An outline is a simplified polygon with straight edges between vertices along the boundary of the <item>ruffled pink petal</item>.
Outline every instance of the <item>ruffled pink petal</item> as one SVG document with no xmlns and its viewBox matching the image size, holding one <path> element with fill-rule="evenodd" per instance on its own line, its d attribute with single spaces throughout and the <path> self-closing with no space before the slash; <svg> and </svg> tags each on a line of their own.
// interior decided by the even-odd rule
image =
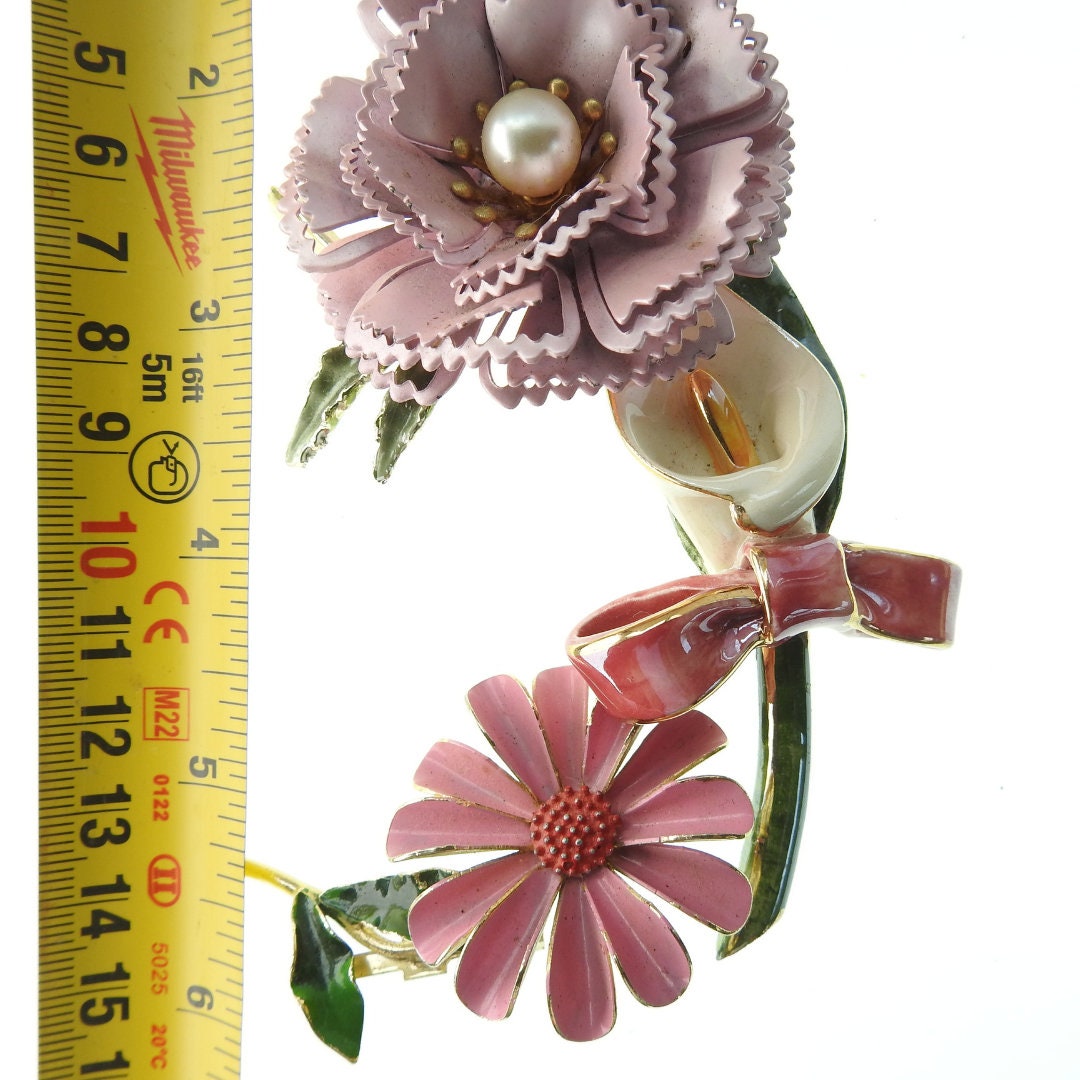
<svg viewBox="0 0 1080 1080">
<path fill-rule="evenodd" d="M 754 136 L 753 145 L 755 164 L 748 172 L 746 185 L 740 195 L 745 208 L 737 229 L 738 234 L 750 242 L 751 250 L 745 258 L 735 260 L 733 265 L 737 273 L 750 276 L 767 276 L 771 271 L 773 258 L 779 249 L 779 243 L 786 231 L 786 220 L 791 212 L 786 200 L 791 190 L 791 173 L 790 158 L 793 141 L 788 134 L 792 121 L 785 115 L 773 126 Z"/>
<path fill-rule="evenodd" d="M 586 735 L 586 751 L 583 783 L 594 791 L 605 791 L 640 730 L 638 726 L 615 718 L 598 702 L 593 708 L 590 722 Z"/>
<path fill-rule="evenodd" d="M 479 725 L 501 758 L 534 795 L 538 803 L 546 800 L 558 790 L 559 784 L 541 726 L 527 693 L 515 679 L 504 675 L 487 679 L 471 689 L 467 698 Z"/>
<path fill-rule="evenodd" d="M 387 855 L 393 859 L 455 851 L 463 852 L 502 849 L 531 848 L 528 822 L 496 811 L 447 799 L 427 799 L 401 807 L 394 816 L 387 837 Z"/>
<path fill-rule="evenodd" d="M 551 267 L 520 286 L 479 304 L 453 304 L 440 286 L 443 280 L 437 265 L 423 255 L 381 278 L 362 299 L 348 325 L 345 340 L 349 354 L 361 358 L 361 369 L 408 370 L 418 364 L 428 371 L 457 371 L 463 365 L 476 366 L 490 359 L 516 355 L 525 363 L 533 357 L 559 357 L 571 352 L 581 329 L 570 281 Z"/>
<path fill-rule="evenodd" d="M 740 243 L 731 225 L 744 210 L 738 195 L 743 184 L 745 172 L 752 160 L 747 139 L 706 147 L 677 161 L 676 202 L 669 219 L 669 228 L 660 236 L 641 242 L 613 230 L 590 234 L 587 243 L 575 246 L 575 268 L 583 309 L 593 332 L 604 347 L 620 352 L 631 352 L 639 348 L 648 336 L 662 333 L 676 320 L 689 318 L 714 301 L 716 285 L 732 279 L 732 260 L 746 256 L 747 244 Z"/>
<path fill-rule="evenodd" d="M 353 238 L 340 248 L 322 252 L 308 268 L 315 273 L 318 284 L 318 295 L 328 322 L 332 324 L 339 340 L 344 340 L 347 326 L 365 292 L 386 272 L 386 268 L 405 253 L 406 249 L 396 246 L 407 243 L 388 225 L 359 237 Z M 407 252 L 410 258 L 415 256 L 415 248 Z"/>
<path fill-rule="evenodd" d="M 357 111 L 363 103 L 362 81 L 350 78 L 332 77 L 325 82 L 304 119 L 304 126 L 297 134 L 298 145 L 294 150 L 290 170 L 294 178 L 303 219 L 314 231 L 322 232 L 372 217 L 372 213 L 353 194 L 343 178 L 339 167 L 342 147 L 357 141 Z"/>
<path fill-rule="evenodd" d="M 620 771 L 608 788 L 607 795 L 616 814 L 625 815 L 666 785 L 725 746 L 728 739 L 718 725 L 703 713 L 692 711 L 653 727 L 638 749 Z"/>
<path fill-rule="evenodd" d="M 613 181 L 622 182 L 631 192 L 631 198 L 611 218 L 612 224 L 622 230 L 640 235 L 656 235 L 667 227 L 669 213 L 675 200 L 671 185 L 675 178 L 673 137 L 675 125 L 670 113 L 673 100 L 666 90 L 666 73 L 659 60 L 659 47 L 652 47 L 637 59 L 632 77 L 645 107 L 643 115 L 635 100 L 633 111 L 627 110 L 626 104 L 633 100 L 626 92 L 620 92 L 621 63 L 608 98 L 607 109 L 611 129 L 619 133 L 620 147 L 612 163 L 618 160 L 623 151 L 623 140 L 629 133 L 631 146 L 638 154 L 642 170 L 631 185 L 609 168 L 605 172 Z"/>
<path fill-rule="evenodd" d="M 487 27 L 484 0 L 439 0 L 424 10 L 411 34 L 411 43 L 400 65 L 400 88 L 392 94 L 393 113 L 390 122 L 396 132 L 445 160 L 452 160 L 451 142 L 456 136 L 464 137 L 474 146 L 479 146 L 482 125 L 476 115 L 475 106 L 480 100 L 493 105 L 503 93 L 497 60 Z"/>
<path fill-rule="evenodd" d="M 754 20 L 736 13 L 734 3 L 721 4 L 696 0 L 665 0 L 672 23 L 685 32 L 690 48 L 669 69 L 669 88 L 675 100 L 675 114 L 680 134 L 744 111 L 760 101 L 767 91 L 755 76 L 761 45 L 751 31 Z"/>
<path fill-rule="evenodd" d="M 601 182 L 599 178 L 594 179 L 563 200 L 552 214 L 542 222 L 537 236 L 527 243 L 508 237 L 475 260 L 456 279 L 464 299 L 477 302 L 520 284 L 530 275 L 549 267 L 552 261 L 567 255 L 572 246 L 609 218 L 629 197 L 630 192 L 621 186 Z"/>
<path fill-rule="evenodd" d="M 287 237 L 287 247 L 297 258 L 299 265 L 320 280 L 323 275 L 347 268 L 366 258 L 376 248 L 386 246 L 396 238 L 388 226 L 376 226 L 369 231 L 347 236 L 331 242 L 313 232 L 305 221 L 293 177 L 289 177 L 282 184 L 277 209 L 281 216 L 281 226 Z"/>
<path fill-rule="evenodd" d="M 618 59 L 606 100 L 603 126 L 617 134 L 618 144 L 615 154 L 605 163 L 603 174 L 607 180 L 626 189 L 630 198 L 622 209 L 623 213 L 642 213 L 646 197 L 644 179 L 652 149 L 653 124 L 651 120 L 652 104 L 646 97 L 638 77 L 637 66 L 628 49 L 624 49 Z"/>
<path fill-rule="evenodd" d="M 444 368 L 439 368 L 430 376 L 430 380 L 422 387 L 408 379 L 408 372 L 394 371 L 390 373 L 379 371 L 372 361 L 361 361 L 357 366 L 370 376 L 370 383 L 373 388 L 387 391 L 392 400 L 399 402 L 414 400 L 420 405 L 432 405 L 454 385 L 463 370 L 450 371 Z"/>
<path fill-rule="evenodd" d="M 370 170 L 359 144 L 359 134 L 353 146 L 343 146 L 341 154 L 341 170 L 343 179 L 356 197 L 362 201 L 367 208 L 375 212 L 381 220 L 392 224 L 396 222 L 407 222 L 416 233 L 412 238 L 418 247 L 423 247 L 423 236 L 419 223 L 401 198 L 389 190 Z M 405 227 L 394 229 L 401 235 L 412 235 Z M 371 86 L 365 83 L 365 93 Z"/>
<path fill-rule="evenodd" d="M 383 271 L 376 277 L 368 273 L 369 285 L 358 300 L 353 319 L 359 329 L 372 329 L 389 343 L 418 341 L 425 343 L 454 328 L 456 323 L 469 321 L 470 313 L 462 312 L 455 302 L 452 286 L 453 271 L 439 264 L 430 252 L 418 252 L 408 239 L 401 239 L 371 268 Z"/>
<path fill-rule="evenodd" d="M 749 915 L 752 899 L 750 884 L 741 872 L 722 860 L 699 850 L 664 844 L 650 844 L 619 849 L 609 858 L 608 865 L 655 893 L 692 917 L 725 933 L 733 933 L 742 927 Z"/>
<path fill-rule="evenodd" d="M 436 162 L 427 152 L 401 136 L 390 123 L 394 109 L 390 96 L 400 89 L 400 72 L 392 60 L 373 67 L 372 79 L 364 90 L 371 105 L 358 116 L 360 150 L 367 167 L 382 185 L 405 204 L 408 215 L 396 215 L 390 206 L 385 211 L 397 231 L 414 239 L 418 246 L 431 246 L 438 261 L 450 265 L 469 265 L 497 243 L 504 234 L 498 225 L 484 225 L 474 218 L 469 206 L 452 194 L 451 186 L 455 180 L 466 178 L 463 170 Z"/>
<path fill-rule="evenodd" d="M 644 385 L 655 379 L 672 379 L 678 372 L 692 369 L 700 359 L 712 356 L 719 344 L 732 340 L 733 330 L 725 308 L 715 302 L 707 312 L 703 311 L 691 319 L 671 321 L 659 336 L 645 338 L 641 348 L 631 353 L 616 352 L 606 348 L 597 341 L 587 324 L 582 323 L 575 346 L 569 355 L 548 354 L 529 359 L 519 356 L 511 358 L 503 365 L 492 363 L 481 369 L 481 377 L 486 388 L 504 405 L 514 408 L 522 399 L 540 405 L 549 392 L 565 398 L 579 391 L 594 393 L 601 388 L 616 391 L 631 383 Z M 700 321 L 706 317 L 710 320 L 707 325 Z"/>
<path fill-rule="evenodd" d="M 536 858 L 530 852 L 514 854 L 479 865 L 451 878 L 444 879 L 423 892 L 412 905 L 408 918 L 411 939 L 422 961 L 434 965 L 441 964 L 465 939 L 496 905 L 528 875 L 537 868 Z"/>
<path fill-rule="evenodd" d="M 583 678 L 571 665 L 541 672 L 536 678 L 533 691 L 533 699 L 560 783 L 577 789 L 582 783 L 586 730 L 588 719 L 588 686 Z"/>
<path fill-rule="evenodd" d="M 691 965 L 685 948 L 668 921 L 651 905 L 630 888 L 616 874 L 604 867 L 585 878 L 585 888 L 624 979 L 636 998 L 644 1004 L 657 1008 L 672 1003 L 684 992 L 690 981 Z"/>
<path fill-rule="evenodd" d="M 550 1014 L 555 1028 L 566 1039 L 580 1042 L 593 1040 L 608 1033 L 615 1023 L 615 990 L 608 951 L 597 917 L 585 888 L 585 879 L 568 878 L 563 883 L 556 912 L 550 948 L 547 988 Z"/>
<path fill-rule="evenodd" d="M 532 817 L 537 804 L 530 794 L 513 778 L 492 761 L 469 746 L 454 741 L 442 741 L 435 744 L 423 759 L 414 776 L 415 784 L 435 794 L 481 806 L 528 820 Z"/>
<path fill-rule="evenodd" d="M 506 1017 L 512 1009 L 520 982 L 534 949 L 545 919 L 562 881 L 561 876 L 534 863 L 535 868 L 481 923 L 467 943 L 458 966 L 455 984 L 459 999 L 471 1010 L 484 1018 L 499 1019 Z"/>
<path fill-rule="evenodd" d="M 358 11 L 366 31 L 380 51 L 385 51 L 386 46 L 395 39 L 407 35 L 411 24 L 415 22 L 421 9 L 425 4 L 424 0 L 359 0 Z"/>
<path fill-rule="evenodd" d="M 636 5 L 613 0 L 486 0 L 490 28 L 507 80 L 520 79 L 532 86 L 544 87 L 556 75 L 568 80 L 576 101 L 590 96 L 604 101 L 620 53 L 625 46 L 634 57 L 651 45 L 666 43 L 666 24 L 661 31 L 648 3 Z"/>
<path fill-rule="evenodd" d="M 735 838 L 744 836 L 753 826 L 755 815 L 748 795 L 735 781 L 721 777 L 696 777 L 671 784 L 661 789 L 648 800 L 623 813 L 619 841 L 625 845 L 678 840 Z"/>
</svg>

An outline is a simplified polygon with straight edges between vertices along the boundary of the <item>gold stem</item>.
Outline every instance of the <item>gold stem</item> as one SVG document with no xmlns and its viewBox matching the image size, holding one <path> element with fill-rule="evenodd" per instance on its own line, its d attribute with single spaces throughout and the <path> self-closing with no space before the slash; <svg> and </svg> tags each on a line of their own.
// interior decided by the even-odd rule
<svg viewBox="0 0 1080 1080">
<path fill-rule="evenodd" d="M 275 886 L 293 895 L 306 890 L 316 894 L 320 891 L 281 872 L 248 858 L 245 862 L 245 876 Z"/>
</svg>

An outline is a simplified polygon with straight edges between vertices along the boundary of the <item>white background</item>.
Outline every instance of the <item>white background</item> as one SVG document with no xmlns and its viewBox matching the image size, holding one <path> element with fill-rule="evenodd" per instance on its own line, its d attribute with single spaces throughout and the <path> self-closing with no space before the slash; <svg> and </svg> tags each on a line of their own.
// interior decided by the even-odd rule
<svg viewBox="0 0 1080 1080">
<path fill-rule="evenodd" d="M 789 88 L 797 142 L 792 221 L 780 260 L 844 378 L 851 413 L 849 475 L 835 530 L 842 538 L 945 555 L 965 568 L 957 645 L 945 652 L 820 634 L 813 639 L 814 739 L 809 811 L 794 890 L 782 922 L 755 946 L 718 965 L 710 930 L 676 919 L 696 966 L 689 992 L 674 1007 L 648 1012 L 622 993 L 616 1031 L 593 1046 L 563 1045 L 545 1017 L 542 961 L 528 974 L 513 1018 L 497 1025 L 476 1019 L 455 1000 L 450 978 L 366 980 L 367 1024 L 359 1067 L 344 1064 L 311 1036 L 289 992 L 289 897 L 256 882 L 248 885 L 244 1071 L 246 1077 L 379 1075 L 447 1068 L 450 1075 L 548 1077 L 559 1064 L 644 1077 L 685 1064 L 734 1078 L 1079 1077 L 1074 796 L 1079 746 L 1073 585 L 1058 578 L 1071 569 L 1075 368 L 1074 38 L 1057 5 L 1034 14 L 1002 0 L 961 0 L 929 5 L 760 0 L 752 7 Z M 249 855 L 322 887 L 390 873 L 381 845 L 392 810 L 412 798 L 411 771 L 436 737 L 474 738 L 463 695 L 479 679 L 505 671 L 525 679 L 558 662 L 568 626 L 602 602 L 688 570 L 656 495 L 617 439 L 602 397 L 504 412 L 466 375 L 435 413 L 385 489 L 370 479 L 374 396 L 347 416 L 326 451 L 304 471 L 286 469 L 282 453 L 320 351 L 331 343 L 309 282 L 287 254 L 264 199 L 256 199 L 256 323 L 253 505 Z M 33 707 L 33 332 L 30 231 L 28 11 L 5 12 L 9 216 L 14 238 L 5 280 L 6 375 L 5 688 L 6 963 L 5 1076 L 33 1072 Z M 295 128 L 325 74 L 361 74 L 368 49 L 349 0 L 309 0 L 282 9 L 256 4 L 257 193 L 279 182 Z M 753 787 L 754 689 L 750 671 L 709 703 L 733 743 L 717 766 Z"/>
</svg>

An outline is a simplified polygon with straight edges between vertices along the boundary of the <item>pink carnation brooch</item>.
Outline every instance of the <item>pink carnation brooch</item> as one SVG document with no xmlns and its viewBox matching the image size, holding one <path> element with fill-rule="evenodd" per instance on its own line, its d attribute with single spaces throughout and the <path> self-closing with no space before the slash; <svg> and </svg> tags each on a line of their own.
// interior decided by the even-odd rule
<svg viewBox="0 0 1080 1080">
<path fill-rule="evenodd" d="M 506 405 L 671 379 L 733 336 L 715 289 L 738 274 L 767 275 L 783 229 L 791 144 L 784 88 L 773 79 L 774 60 L 762 51 L 766 40 L 728 3 L 630 3 L 625 0 L 441 0 L 431 5 L 364 1 L 360 14 L 383 52 L 366 77 L 327 80 L 302 127 L 280 200 L 290 247 L 314 276 L 326 315 L 356 368 L 399 401 L 435 402 L 469 366 Z"/>
<path fill-rule="evenodd" d="M 939 647 L 952 640 L 960 571 L 946 560 L 833 537 L 830 529 L 841 491 L 846 450 L 846 404 L 838 375 L 790 285 L 772 262 L 786 223 L 791 147 L 785 97 L 762 34 L 726 0 L 360 0 L 360 19 L 380 52 L 367 74 L 329 78 L 307 114 L 277 199 L 290 249 L 312 276 L 337 343 L 325 352 L 288 453 L 306 463 L 364 385 L 384 390 L 375 473 L 383 481 L 432 408 L 468 367 L 503 405 L 605 393 L 606 402 L 548 403 L 546 409 L 599 408 L 656 486 L 691 563 L 649 577 L 588 615 L 568 602 L 564 649 L 570 665 L 540 673 L 531 695 L 508 675 L 485 680 L 468 694 L 473 714 L 506 768 L 459 741 L 436 742 L 414 776 L 430 795 L 393 813 L 386 847 L 390 859 L 508 851 L 465 869 L 428 868 L 319 891 L 251 862 L 247 872 L 293 892 L 294 991 L 318 1036 L 355 1060 L 365 1015 L 357 977 L 392 970 L 410 977 L 453 971 L 458 998 L 477 1015 L 508 1017 L 530 958 L 546 947 L 548 1007 L 557 1032 L 573 1042 L 603 1037 L 615 1024 L 613 960 L 634 997 L 651 1006 L 673 1003 L 689 986 L 690 957 L 660 907 L 672 906 L 718 932 L 721 959 L 754 942 L 775 923 L 788 897 L 806 802 L 809 743 L 808 632 L 824 629 Z M 725 717 L 726 729 L 759 749 L 752 799 L 736 780 L 690 772 L 726 744 L 726 735 L 701 711 L 751 657 L 759 676 L 759 717 Z M 746 837 L 738 868 L 688 843 Z M 511 629 L 521 605 L 509 602 L 496 620 Z"/>
</svg>

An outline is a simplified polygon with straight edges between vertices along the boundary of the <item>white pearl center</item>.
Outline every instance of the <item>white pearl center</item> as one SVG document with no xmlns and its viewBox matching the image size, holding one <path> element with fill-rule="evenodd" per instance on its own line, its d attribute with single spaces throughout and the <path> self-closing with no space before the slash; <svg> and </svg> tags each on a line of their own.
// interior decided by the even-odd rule
<svg viewBox="0 0 1080 1080">
<path fill-rule="evenodd" d="M 581 152 L 581 138 L 578 122 L 570 108 L 559 98 L 543 89 L 522 88 L 505 95 L 491 107 L 484 122 L 481 139 L 483 156 L 492 177 L 510 192 L 530 198 L 538 198 L 555 194 L 570 180 L 578 166 Z"/>
</svg>

